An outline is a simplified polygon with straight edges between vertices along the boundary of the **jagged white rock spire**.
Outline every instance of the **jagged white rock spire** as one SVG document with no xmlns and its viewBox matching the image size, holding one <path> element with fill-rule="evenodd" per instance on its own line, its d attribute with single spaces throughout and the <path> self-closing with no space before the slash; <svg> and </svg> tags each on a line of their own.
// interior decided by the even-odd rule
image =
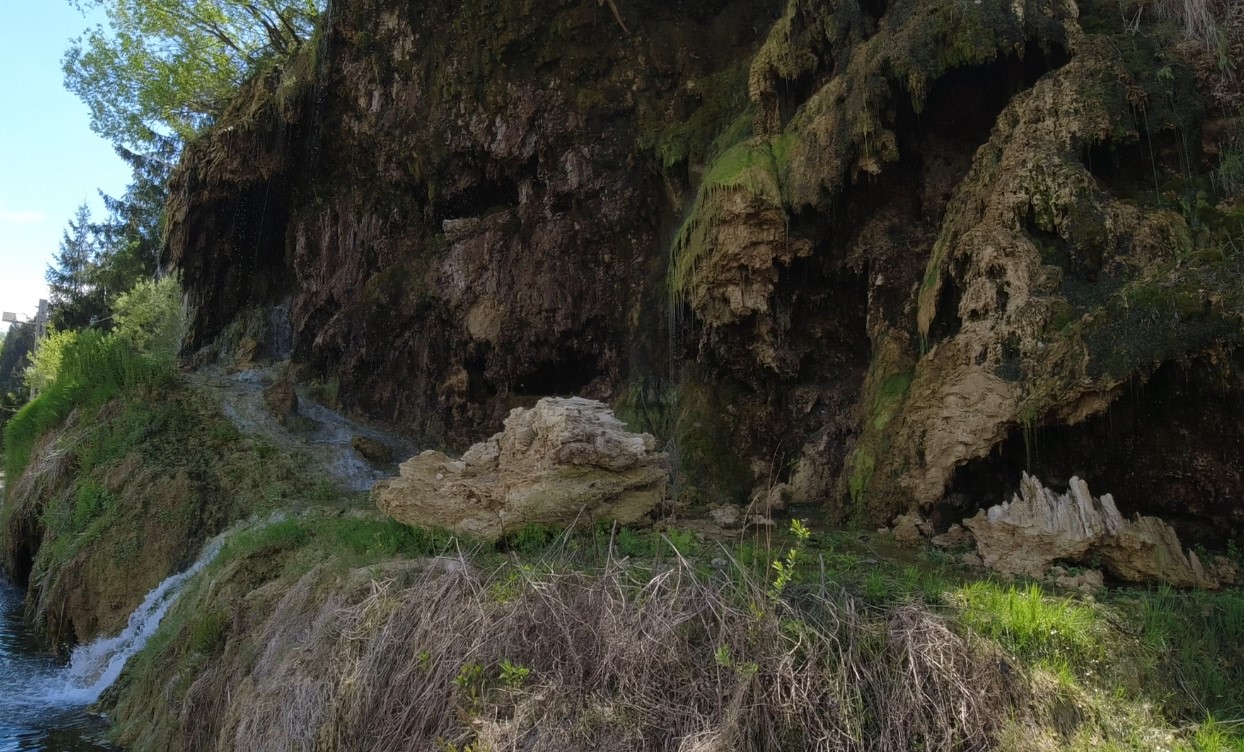
<svg viewBox="0 0 1244 752">
<path fill-rule="evenodd" d="M 1043 486 L 1037 478 L 1024 472 L 1018 493 L 1011 500 L 981 512 L 964 523 L 972 532 L 985 565 L 1000 572 L 1042 577 L 1056 561 L 1078 562 L 1095 553 L 1111 573 L 1122 579 L 1132 581 L 1160 581 L 1182 587 L 1216 588 L 1220 583 L 1208 575 L 1194 553 L 1183 549 L 1173 528 L 1158 518 L 1137 516 L 1132 520 L 1125 519 L 1118 510 L 1110 493 L 1094 499 L 1085 482 L 1076 476 L 1070 480 L 1068 493 L 1060 494 Z"/>
</svg>

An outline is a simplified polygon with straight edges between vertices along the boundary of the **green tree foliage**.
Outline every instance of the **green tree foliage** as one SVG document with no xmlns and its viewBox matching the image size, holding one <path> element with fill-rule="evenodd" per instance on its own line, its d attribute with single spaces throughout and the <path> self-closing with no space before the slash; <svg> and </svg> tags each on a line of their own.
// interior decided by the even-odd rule
<svg viewBox="0 0 1244 752">
<path fill-rule="evenodd" d="M 128 292 L 117 297 L 112 307 L 113 331 L 107 337 L 113 346 L 123 348 L 161 368 L 171 368 L 176 359 L 184 329 L 184 319 L 180 303 L 180 289 L 175 279 L 166 277 L 158 281 L 141 280 Z M 74 330 L 57 331 L 53 330 L 42 339 L 29 355 L 23 378 L 24 384 L 31 399 L 45 392 L 63 375 L 66 353 L 74 352 L 84 334 Z"/>
<path fill-rule="evenodd" d="M 36 397 L 53 383 L 60 368 L 65 350 L 72 346 L 79 334 L 75 331 L 58 331 L 52 330 L 40 341 L 29 357 L 29 363 L 24 373 L 24 381 L 31 397 Z"/>
<path fill-rule="evenodd" d="M 50 292 L 52 312 L 51 317 L 57 327 L 63 329 L 79 329 L 90 325 L 104 316 L 107 306 L 104 289 L 96 283 L 99 258 L 97 237 L 92 228 L 90 211 L 84 202 L 78 209 L 65 230 L 54 264 L 49 266 L 46 276 Z"/>
<path fill-rule="evenodd" d="M 26 402 L 27 394 L 24 377 L 35 342 L 35 329 L 32 325 L 14 324 L 9 329 L 0 348 L 0 426 L 2 426 L 17 409 Z"/>
<path fill-rule="evenodd" d="M 141 280 L 152 280 L 158 270 L 162 241 L 164 205 L 167 195 L 167 179 L 178 151 L 174 139 L 159 139 L 150 154 L 142 154 L 118 147 L 118 154 L 133 167 L 133 179 L 124 196 L 117 198 L 101 193 L 108 216 L 101 222 L 92 222 L 89 209 L 84 205 L 80 207 L 66 229 L 55 263 L 48 268 L 47 277 L 52 295 L 52 320 L 59 329 L 76 330 L 90 326 L 111 327 L 107 314 L 109 306 Z"/>
<path fill-rule="evenodd" d="M 111 332 L 88 329 L 84 331 L 55 333 L 42 341 L 30 367 L 24 369 L 18 381 L 27 380 L 39 390 L 28 403 L 23 398 L 14 402 L 14 406 L 26 405 L 19 410 L 5 414 L 4 441 L 5 471 L 10 479 L 19 478 L 37 438 L 50 428 L 62 422 L 74 409 L 98 407 L 119 394 L 141 385 L 158 386 L 176 377 L 174 358 L 181 335 L 180 291 L 174 279 L 167 278 L 158 282 L 142 281 L 129 293 L 118 298 L 112 311 L 117 327 Z M 21 326 L 20 330 L 29 331 L 33 341 L 33 326 Z"/>
<path fill-rule="evenodd" d="M 311 33 L 321 0 L 74 0 L 80 9 L 103 8 L 108 18 L 108 29 L 98 25 L 73 42 L 63 61 L 67 88 L 83 99 L 91 110 L 93 129 L 116 144 L 141 151 L 165 136 L 189 139 L 217 115 L 245 78 L 262 65 L 291 54 Z"/>
<path fill-rule="evenodd" d="M 154 142 L 145 154 L 117 146 L 117 154 L 132 168 L 133 176 L 126 193 L 119 198 L 100 193 L 109 216 L 101 222 L 92 226 L 99 247 L 98 284 L 106 290 L 109 298 L 129 290 L 137 279 L 153 279 L 158 269 L 162 243 L 164 205 L 167 198 L 167 180 L 179 152 L 176 139 L 162 138 Z"/>
<path fill-rule="evenodd" d="M 92 129 L 113 141 L 117 154 L 133 168 L 133 180 L 123 197 L 103 196 L 107 219 L 93 224 L 84 205 L 71 221 L 48 279 L 52 290 L 53 322 L 61 330 L 78 330 L 91 326 L 109 329 L 108 306 L 141 280 L 152 280 L 158 269 L 168 177 L 183 144 L 216 116 L 248 76 L 291 55 L 310 35 L 323 0 L 68 0 L 81 10 L 102 9 L 108 21 L 73 41 L 63 61 L 67 88 L 81 97 L 91 110 Z"/>
</svg>

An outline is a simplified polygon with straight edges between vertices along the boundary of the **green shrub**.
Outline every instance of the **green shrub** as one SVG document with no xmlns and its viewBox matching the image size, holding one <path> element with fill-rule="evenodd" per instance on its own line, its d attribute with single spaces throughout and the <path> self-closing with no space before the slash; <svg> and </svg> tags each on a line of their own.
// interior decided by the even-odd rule
<svg viewBox="0 0 1244 752">
<path fill-rule="evenodd" d="M 113 307 L 116 336 L 128 341 L 136 351 L 158 361 L 172 363 L 177 356 L 185 328 L 185 319 L 181 305 L 181 291 L 175 279 L 166 277 L 158 281 L 142 280 L 130 291 L 120 296 Z"/>
<path fill-rule="evenodd" d="M 54 382 L 60 369 L 66 349 L 76 342 L 78 335 L 77 331 L 66 331 L 60 332 L 53 330 L 44 337 L 30 356 L 30 364 L 26 369 L 24 375 L 25 384 L 32 396 L 37 396 L 51 386 Z"/>
</svg>

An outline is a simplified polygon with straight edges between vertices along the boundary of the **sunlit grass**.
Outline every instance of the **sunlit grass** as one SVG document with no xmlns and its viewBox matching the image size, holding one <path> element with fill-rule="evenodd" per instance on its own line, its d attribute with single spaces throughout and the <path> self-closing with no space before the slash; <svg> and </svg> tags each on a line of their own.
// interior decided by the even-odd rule
<svg viewBox="0 0 1244 752">
<path fill-rule="evenodd" d="M 1102 660 L 1105 654 L 1098 618 L 1091 607 L 1077 603 L 1070 597 L 1046 594 L 1040 586 L 1033 584 L 1023 587 L 1011 585 L 1003 586 L 987 580 L 966 585 L 954 593 L 952 599 L 960 608 L 959 619 L 966 626 L 996 641 L 1010 651 L 1025 659 L 1046 664 L 1057 671 L 1073 668 L 1081 671 L 1090 670 Z"/>
</svg>

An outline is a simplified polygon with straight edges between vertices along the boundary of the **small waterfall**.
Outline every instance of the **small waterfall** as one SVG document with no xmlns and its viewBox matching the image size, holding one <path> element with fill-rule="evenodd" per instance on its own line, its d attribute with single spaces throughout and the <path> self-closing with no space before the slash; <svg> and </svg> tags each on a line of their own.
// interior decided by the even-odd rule
<svg viewBox="0 0 1244 752">
<path fill-rule="evenodd" d="M 200 571 L 212 561 L 220 550 L 223 540 L 222 536 L 210 541 L 197 561 L 184 571 L 167 578 L 148 593 L 144 600 L 131 615 L 125 629 L 115 637 L 102 637 L 89 644 L 79 646 L 73 650 L 69 665 L 62 670 L 59 685 L 49 689 L 46 699 L 57 704 L 88 705 L 97 701 L 105 690 L 117 680 L 129 658 L 142 649 L 157 629 L 163 617 L 175 602 L 185 581 Z"/>
<path fill-rule="evenodd" d="M 284 360 L 289 358 L 293 351 L 293 328 L 290 313 L 290 304 L 288 300 L 270 308 L 268 315 L 268 322 L 267 342 L 269 354 L 276 360 Z"/>
</svg>

